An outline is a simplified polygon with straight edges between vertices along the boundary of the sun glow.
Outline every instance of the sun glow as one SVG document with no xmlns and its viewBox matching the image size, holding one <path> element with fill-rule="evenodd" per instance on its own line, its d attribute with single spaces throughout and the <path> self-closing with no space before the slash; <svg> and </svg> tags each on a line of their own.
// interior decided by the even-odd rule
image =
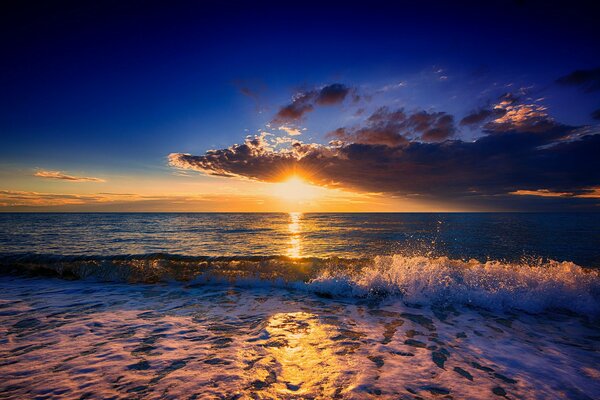
<svg viewBox="0 0 600 400">
<path fill-rule="evenodd" d="M 320 195 L 320 191 L 318 187 L 311 185 L 298 176 L 294 175 L 281 183 L 274 184 L 272 190 L 273 195 L 285 201 L 292 202 L 304 202 L 313 200 Z"/>
</svg>

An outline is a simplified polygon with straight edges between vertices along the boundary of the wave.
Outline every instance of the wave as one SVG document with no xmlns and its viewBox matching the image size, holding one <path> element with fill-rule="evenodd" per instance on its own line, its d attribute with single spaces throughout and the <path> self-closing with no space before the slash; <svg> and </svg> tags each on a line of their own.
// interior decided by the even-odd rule
<svg viewBox="0 0 600 400">
<path fill-rule="evenodd" d="M 534 313 L 552 309 L 561 309 L 595 317 L 600 317 L 600 272 L 568 262 L 538 259 L 523 260 L 517 263 L 498 261 L 457 260 L 443 257 L 409 256 L 400 254 L 357 259 L 329 258 L 292 258 L 281 256 L 216 257 L 185 256 L 158 253 L 145 255 L 83 256 L 25 254 L 0 255 L 0 272 L 7 274 L 48 275 L 71 279 L 91 279 L 135 283 L 149 283 L 179 281 L 201 284 L 221 283 L 233 283 L 243 286 L 263 285 L 305 290 L 332 297 L 380 297 L 397 296 L 410 303 L 446 306 L 456 304 L 469 305 L 495 310 L 517 309 Z"/>
</svg>

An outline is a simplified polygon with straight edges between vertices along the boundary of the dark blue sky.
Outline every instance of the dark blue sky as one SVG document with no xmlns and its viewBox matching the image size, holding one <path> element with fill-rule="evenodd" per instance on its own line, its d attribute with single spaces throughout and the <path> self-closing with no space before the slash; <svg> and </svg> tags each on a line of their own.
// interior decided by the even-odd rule
<svg viewBox="0 0 600 400">
<path fill-rule="evenodd" d="M 319 108 L 292 125 L 305 130 L 300 139 L 305 142 L 326 143 L 331 137 L 326 134 L 342 126 L 359 124 L 361 109 L 365 117 L 381 106 L 451 113 L 456 121 L 480 109 L 493 106 L 503 93 L 521 93 L 523 103 L 540 104 L 553 119 L 571 127 L 596 126 L 593 111 L 600 109 L 600 90 L 586 90 L 585 85 L 596 81 L 560 85 L 556 80 L 578 70 L 595 71 L 600 65 L 598 13 L 592 6 L 576 1 L 548 4 L 528 1 L 476 2 L 306 2 L 288 3 L 207 1 L 203 2 L 112 1 L 100 2 L 3 2 L 1 15 L 0 107 L 1 163 L 4 170 L 36 168 L 114 173 L 171 174 L 165 157 L 172 152 L 202 153 L 242 142 L 245 136 L 269 129 L 265 126 L 296 93 L 338 82 L 360 94 L 361 103 Z M 479 130 L 461 126 L 453 137 L 467 141 L 480 136 Z"/>
</svg>

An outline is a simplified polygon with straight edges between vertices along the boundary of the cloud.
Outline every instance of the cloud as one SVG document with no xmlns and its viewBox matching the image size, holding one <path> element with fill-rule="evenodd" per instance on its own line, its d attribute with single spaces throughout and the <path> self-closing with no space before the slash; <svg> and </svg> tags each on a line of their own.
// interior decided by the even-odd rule
<svg viewBox="0 0 600 400">
<path fill-rule="evenodd" d="M 324 87 L 319 91 L 316 97 L 316 104 L 323 105 L 332 105 L 340 103 L 345 99 L 350 90 L 349 88 L 342 84 L 336 83 Z"/>
<path fill-rule="evenodd" d="M 560 197 L 591 198 L 600 198 L 600 187 L 586 189 L 578 194 L 573 193 L 569 192 L 554 192 L 546 189 L 530 190 L 519 190 L 509 193 L 512 195 L 530 196 L 549 197 Z"/>
<path fill-rule="evenodd" d="M 294 171 L 302 171 L 313 184 L 367 192 L 381 192 L 397 195 L 420 195 L 432 198 L 443 199 L 466 197 L 484 200 L 490 196 L 508 195 L 520 191 L 546 191 L 560 193 L 571 193 L 573 197 L 589 194 L 590 189 L 600 185 L 600 135 L 586 135 L 574 140 L 564 140 L 573 129 L 562 125 L 544 132 L 506 132 L 501 135 L 490 133 L 472 142 L 457 140 L 430 143 L 414 141 L 395 146 L 366 143 L 352 143 L 333 146 L 295 142 L 289 149 L 273 150 L 260 138 L 248 139 L 245 143 L 220 150 L 213 150 L 199 156 L 177 153 L 169 155 L 170 164 L 175 167 L 195 170 L 211 175 L 246 178 L 271 182 L 281 181 Z"/>
<path fill-rule="evenodd" d="M 393 111 L 386 107 L 381 107 L 368 117 L 363 126 L 346 128 L 345 126 L 328 133 L 328 137 L 348 143 L 373 144 L 387 145 L 391 147 L 406 144 L 411 140 L 417 139 L 428 142 L 443 141 L 454 135 L 455 131 L 454 117 L 444 112 L 434 112 L 420 111 L 412 113 L 407 113 L 402 108 Z"/>
<path fill-rule="evenodd" d="M 518 131 L 519 132 L 542 132 L 553 129 L 559 125 L 547 113 L 547 109 L 543 105 L 533 104 L 518 104 L 508 106 L 502 109 L 502 115 L 485 125 L 485 129 L 489 131 L 496 132 Z"/>
<path fill-rule="evenodd" d="M 600 109 L 596 109 L 598 110 L 593 111 L 591 115 L 593 119 L 600 120 Z"/>
<path fill-rule="evenodd" d="M 569 74 L 564 76 L 557 79 L 556 82 L 561 85 L 578 86 L 586 92 L 592 92 L 600 90 L 600 66 L 599 68 L 584 70 L 578 70 L 574 71 Z"/>
<path fill-rule="evenodd" d="M 291 127 L 289 126 L 283 125 L 277 128 L 281 131 L 287 132 L 286 133 L 291 136 L 296 136 L 301 135 L 302 131 L 298 128 Z"/>
<path fill-rule="evenodd" d="M 474 127 L 483 125 L 484 131 L 499 133 L 516 131 L 519 132 L 541 132 L 553 129 L 561 125 L 548 115 L 546 107 L 536 102 L 532 102 L 526 103 L 522 102 L 521 97 L 511 93 L 506 93 L 499 98 L 493 106 L 486 108 L 482 108 L 462 118 L 460 125 L 465 126 Z"/>
<path fill-rule="evenodd" d="M 400 82 L 392 84 L 385 85 L 378 90 L 378 92 L 387 92 L 399 89 L 407 86 L 407 83 L 403 81 L 400 81 Z"/>
<path fill-rule="evenodd" d="M 501 108 L 495 109 L 481 109 L 470 114 L 461 119 L 460 124 L 462 126 L 468 126 L 479 125 L 493 117 L 497 118 L 501 117 L 505 114 L 505 110 Z"/>
<path fill-rule="evenodd" d="M 517 190 L 508 194 L 515 195 L 529 196 L 552 197 L 566 197 L 574 195 L 568 192 L 552 192 L 546 189 L 538 189 L 536 190 Z"/>
<path fill-rule="evenodd" d="M 240 87 L 239 90 L 242 94 L 253 99 L 255 99 L 257 98 L 257 94 L 253 92 L 250 88 L 246 87 Z"/>
<path fill-rule="evenodd" d="M 15 207 L 22 206 L 29 207 L 52 206 L 78 205 L 94 203 L 101 203 L 109 201 L 115 196 L 121 196 L 121 198 L 137 198 L 137 195 L 123 194 L 124 195 L 102 193 L 85 195 L 73 194 L 42 193 L 30 191 L 0 190 L 0 207 Z"/>
<path fill-rule="evenodd" d="M 78 176 L 68 175 L 60 171 L 43 170 L 39 170 L 34 173 L 34 176 L 38 177 L 51 179 L 64 180 L 74 182 L 105 182 L 105 180 L 100 178 L 92 177 L 84 177 Z"/>
<path fill-rule="evenodd" d="M 422 132 L 421 139 L 427 142 L 431 142 L 442 141 L 450 137 L 455 133 L 454 120 L 454 116 L 441 112 L 429 114 L 425 112 L 422 112 L 418 114 L 413 114 L 412 118 L 418 117 L 419 121 L 417 126 L 422 128 L 416 131 Z"/>
<path fill-rule="evenodd" d="M 182 211 L 197 211 L 201 210 L 222 211 L 231 210 L 232 206 L 240 210 L 247 210 L 254 206 L 257 211 L 261 209 L 256 205 L 263 199 L 254 195 L 234 195 L 223 193 L 193 195 L 185 194 L 153 195 L 143 195 L 127 193 L 99 193 L 89 194 L 47 193 L 28 191 L 0 190 L 0 209 L 12 211 L 57 211 L 80 212 L 94 211 L 119 212 L 129 211 L 133 212 Z"/>
<path fill-rule="evenodd" d="M 281 180 L 284 176 L 278 176 L 293 169 L 299 157 L 292 149 L 296 149 L 299 142 L 292 143 L 291 149 L 275 151 L 262 135 L 252 138 L 247 138 L 241 146 L 237 144 L 225 149 L 207 151 L 204 156 L 195 156 L 183 153 L 173 153 L 168 156 L 169 164 L 174 167 L 199 171 L 209 175 L 228 177 L 243 177 L 271 182 Z"/>
<path fill-rule="evenodd" d="M 276 115 L 273 121 L 279 123 L 291 122 L 296 121 L 302 118 L 305 114 L 314 110 L 313 102 L 315 97 L 313 93 L 309 92 L 310 93 L 302 93 L 298 95 L 293 99 L 292 103 L 281 108 Z"/>
<path fill-rule="evenodd" d="M 273 120 L 275 123 L 283 124 L 300 120 L 308 113 L 313 111 L 316 105 L 321 106 L 326 106 L 338 104 L 344 101 L 352 89 L 340 83 L 334 83 L 318 89 L 297 93 L 290 104 L 284 106 L 278 111 Z"/>
</svg>

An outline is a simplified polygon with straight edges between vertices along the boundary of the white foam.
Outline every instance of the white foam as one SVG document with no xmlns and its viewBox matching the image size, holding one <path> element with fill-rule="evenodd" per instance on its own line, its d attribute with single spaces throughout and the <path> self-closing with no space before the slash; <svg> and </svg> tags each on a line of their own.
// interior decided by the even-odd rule
<svg viewBox="0 0 600 400">
<path fill-rule="evenodd" d="M 540 259 L 531 259 L 518 262 L 464 260 L 456 260 L 445 257 L 411 256 L 400 254 L 363 259 L 264 257 L 186 257 L 164 254 L 103 257 L 95 256 L 83 257 L 30 255 L 0 258 L 0 270 L 9 273 L 45 274 L 51 273 L 62 277 L 136 283 L 147 283 L 181 281 L 210 285 L 224 282 L 253 287 L 259 286 L 288 287 L 342 297 L 398 296 L 408 303 L 473 305 L 493 310 L 518 309 L 535 313 L 550 309 L 562 309 L 594 317 L 600 317 L 600 270 L 580 267 L 571 262 L 544 261 Z"/>
<path fill-rule="evenodd" d="M 435 258 L 395 255 L 376 257 L 371 266 L 353 271 L 352 273 L 328 270 L 322 271 L 320 275 L 309 281 L 310 290 L 338 295 L 365 296 L 373 294 L 394 294 L 402 296 L 405 301 L 413 303 L 437 303 L 446 304 L 457 303 L 477 306 L 497 310 L 515 308 L 530 312 L 538 312 L 548 309 L 558 308 L 589 315 L 600 316 L 600 277 L 598 271 L 583 268 L 570 262 L 538 261 L 515 263 L 505 263 L 498 261 L 479 262 L 475 260 L 466 261 L 452 260 L 446 257 Z"/>
</svg>

